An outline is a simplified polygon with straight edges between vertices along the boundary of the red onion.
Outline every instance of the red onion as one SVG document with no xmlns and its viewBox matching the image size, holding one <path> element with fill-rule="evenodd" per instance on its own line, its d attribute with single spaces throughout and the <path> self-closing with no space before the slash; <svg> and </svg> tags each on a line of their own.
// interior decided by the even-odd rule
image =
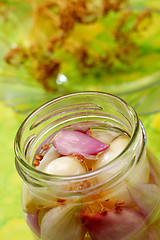
<svg viewBox="0 0 160 240">
<path fill-rule="evenodd" d="M 64 130 L 57 134 L 57 135 L 53 141 L 52 143 L 57 150 L 57 151 L 63 155 L 67 155 L 74 154 L 81 156 L 88 155 L 94 155 L 105 150 L 110 146 L 106 144 L 101 142 L 98 140 L 79 131 L 73 130 Z"/>
<path fill-rule="evenodd" d="M 34 214 L 27 214 L 27 222 L 29 226 L 35 234 L 41 235 L 40 234 L 40 227 L 38 221 L 38 213 Z"/>
<path fill-rule="evenodd" d="M 146 231 L 143 230 L 144 224 L 143 219 L 138 211 L 130 208 L 122 208 L 122 210 L 121 211 L 117 213 L 113 210 L 108 211 L 105 215 L 103 214 L 98 213 L 92 214 L 82 214 L 82 222 L 85 226 L 89 232 L 93 240 L 124 240 L 132 238 L 134 235 L 134 240 L 144 240 L 146 235 Z"/>
</svg>

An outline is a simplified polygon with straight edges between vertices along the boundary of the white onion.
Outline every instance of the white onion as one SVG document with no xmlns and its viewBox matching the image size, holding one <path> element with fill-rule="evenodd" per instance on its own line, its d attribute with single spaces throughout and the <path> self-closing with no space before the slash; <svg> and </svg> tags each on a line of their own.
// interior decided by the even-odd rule
<svg viewBox="0 0 160 240">
<path fill-rule="evenodd" d="M 77 215 L 78 211 L 78 207 L 68 206 L 59 207 L 61 206 L 54 208 L 45 214 L 42 220 L 41 225 L 41 239 L 45 240 L 49 239 L 50 240 L 82 240 L 84 236 L 84 234 L 81 223 L 78 221 L 78 217 Z"/>
<path fill-rule="evenodd" d="M 94 138 L 95 138 L 100 141 L 107 144 L 110 144 L 114 139 L 120 135 L 119 133 L 110 131 L 109 130 L 107 131 L 92 131 Z"/>
<path fill-rule="evenodd" d="M 55 159 L 56 156 L 59 156 L 59 153 L 53 148 L 55 147 L 51 147 L 51 149 L 47 152 L 42 161 L 41 168 L 37 169 L 50 174 L 61 175 L 77 175 L 82 174 L 86 172 L 86 170 L 83 166 L 76 158 L 72 157 L 60 157 Z M 52 196 L 52 201 L 50 196 L 52 193 L 52 188 L 48 190 L 47 189 L 43 189 L 43 193 L 45 194 L 46 192 L 46 196 L 44 198 L 39 195 L 39 194 L 40 193 L 36 194 L 30 191 L 26 185 L 24 185 L 23 190 L 22 203 L 23 211 L 24 211 L 29 214 L 35 214 L 38 210 L 44 206 L 46 207 L 55 205 Z"/>
<path fill-rule="evenodd" d="M 86 171 L 84 167 L 82 165 L 77 159 L 73 157 L 69 157 L 65 156 L 66 157 L 61 157 L 54 160 L 49 163 L 43 171 L 49 174 L 60 175 L 79 175 L 85 173 Z"/>
<path fill-rule="evenodd" d="M 115 198 L 119 200 L 119 201 L 123 201 L 127 203 L 125 204 L 130 204 L 132 201 L 132 199 L 129 192 L 128 191 L 128 185 L 135 182 L 148 182 L 149 176 L 149 166 L 147 158 L 143 155 L 141 161 L 139 161 L 132 171 L 131 171 L 129 176 L 127 175 L 123 180 L 123 181 L 113 188 L 109 190 L 108 189 L 107 196 L 109 198 Z M 106 150 L 101 154 L 99 159 L 95 165 L 95 169 L 97 169 L 101 167 L 110 162 L 122 152 L 128 144 L 129 142 L 129 137 L 127 136 L 119 136 L 119 137 L 112 141 L 110 144 L 109 148 Z M 124 162 L 117 163 L 114 167 L 111 168 L 100 176 L 98 179 L 99 182 L 103 182 L 113 176 L 120 171 L 123 167 L 125 163 L 125 159 L 124 158 Z"/>
<path fill-rule="evenodd" d="M 99 159 L 95 165 L 95 169 L 99 168 L 110 162 L 121 153 L 128 144 L 129 142 L 129 137 L 127 136 L 120 136 L 110 143 L 110 146 L 100 155 Z M 115 172 L 118 170 L 114 168 L 113 171 Z"/>
</svg>

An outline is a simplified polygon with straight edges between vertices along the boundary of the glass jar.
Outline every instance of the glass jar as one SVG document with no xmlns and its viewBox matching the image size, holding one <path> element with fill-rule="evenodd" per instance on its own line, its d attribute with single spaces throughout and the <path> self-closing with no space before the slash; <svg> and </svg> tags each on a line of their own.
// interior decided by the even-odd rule
<svg viewBox="0 0 160 240">
<path fill-rule="evenodd" d="M 25 219 L 31 230 L 35 239 L 50 240 L 111 240 L 133 239 L 140 240 L 160 239 L 160 166 L 158 162 L 150 152 L 146 150 L 146 136 L 144 128 L 134 109 L 123 100 L 113 95 L 97 92 L 81 92 L 60 97 L 49 102 L 43 105 L 33 112 L 23 123 L 19 129 L 15 141 L 16 165 L 18 173 L 23 178 L 22 207 Z M 41 171 L 41 167 L 32 166 L 36 155 L 44 156 L 47 155 L 48 148 L 44 150 L 44 146 L 51 148 L 53 139 L 56 134 L 63 130 L 74 130 L 82 132 L 92 128 L 92 132 L 103 136 L 108 130 L 117 136 L 125 135 L 129 137 L 129 141 L 126 146 L 114 159 L 99 167 L 78 175 L 55 175 Z M 87 161 L 99 161 L 92 156 L 94 158 Z M 59 157 L 55 155 L 54 158 Z"/>
</svg>

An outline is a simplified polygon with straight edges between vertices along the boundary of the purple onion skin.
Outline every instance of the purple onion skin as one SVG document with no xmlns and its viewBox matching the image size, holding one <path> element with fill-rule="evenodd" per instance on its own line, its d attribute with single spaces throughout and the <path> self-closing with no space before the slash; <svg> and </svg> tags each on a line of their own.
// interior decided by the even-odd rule
<svg viewBox="0 0 160 240">
<path fill-rule="evenodd" d="M 111 210 L 105 214 L 98 213 L 90 214 L 82 214 L 82 222 L 88 231 L 91 236 L 93 240 L 106 240 L 104 239 L 113 240 L 125 240 L 134 237 L 134 240 L 142 240 L 146 239 L 146 235 L 145 224 L 141 215 L 137 210 L 129 208 L 124 208 L 119 212 L 117 213 L 113 210 Z"/>
<path fill-rule="evenodd" d="M 41 231 L 38 221 L 38 213 L 34 214 L 27 214 L 27 222 L 32 231 L 37 235 L 40 236 Z"/>
<path fill-rule="evenodd" d="M 72 154 L 75 154 L 81 156 L 92 155 L 96 155 L 96 154 L 105 150 L 109 147 L 109 145 L 101 142 L 98 140 L 86 134 L 79 131 L 73 130 L 63 130 L 65 131 L 61 131 L 55 138 L 52 143 L 56 149 L 59 153 L 65 156 Z"/>
</svg>

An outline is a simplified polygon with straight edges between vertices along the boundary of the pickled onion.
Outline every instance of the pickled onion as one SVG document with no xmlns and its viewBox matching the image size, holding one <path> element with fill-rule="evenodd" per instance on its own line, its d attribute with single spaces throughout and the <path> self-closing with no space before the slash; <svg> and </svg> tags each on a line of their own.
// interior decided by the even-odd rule
<svg viewBox="0 0 160 240">
<path fill-rule="evenodd" d="M 94 155 L 105 150 L 109 147 L 109 145 L 101 142 L 98 140 L 79 131 L 73 130 L 64 130 L 57 134 L 52 143 L 58 152 L 62 154 L 62 155 L 66 155 L 75 154 L 81 156 L 90 155 Z"/>
<path fill-rule="evenodd" d="M 155 221 L 159 218 L 159 214 L 158 214 L 160 206 L 160 192 L 159 188 L 155 184 L 151 184 L 143 183 L 138 182 L 138 183 L 128 189 L 133 200 L 134 201 L 145 218 L 146 218 L 149 216 L 152 220 L 153 221 Z M 156 216 L 155 217 L 154 220 L 153 219 L 152 214 Z"/>
<path fill-rule="evenodd" d="M 121 213 L 117 213 L 113 210 L 108 211 L 105 215 L 99 213 L 91 214 L 82 214 L 82 222 L 89 232 L 93 240 L 105 240 L 103 239 L 112 240 L 120 240 L 129 239 L 134 236 L 134 240 L 144 240 L 146 235 L 146 232 L 144 228 L 143 230 L 144 224 L 143 219 L 138 211 L 130 208 L 124 208 L 119 212 Z"/>
<path fill-rule="evenodd" d="M 40 234 L 40 227 L 38 221 L 38 213 L 34 214 L 27 214 L 27 222 L 29 226 L 35 234 L 41 235 Z"/>
<path fill-rule="evenodd" d="M 82 226 L 79 222 L 78 220 L 77 213 L 78 207 L 74 206 L 66 206 L 62 207 L 57 207 L 52 209 L 45 214 L 42 220 L 41 225 L 41 239 L 58 240 L 82 240 L 84 236 L 84 232 Z"/>
</svg>

